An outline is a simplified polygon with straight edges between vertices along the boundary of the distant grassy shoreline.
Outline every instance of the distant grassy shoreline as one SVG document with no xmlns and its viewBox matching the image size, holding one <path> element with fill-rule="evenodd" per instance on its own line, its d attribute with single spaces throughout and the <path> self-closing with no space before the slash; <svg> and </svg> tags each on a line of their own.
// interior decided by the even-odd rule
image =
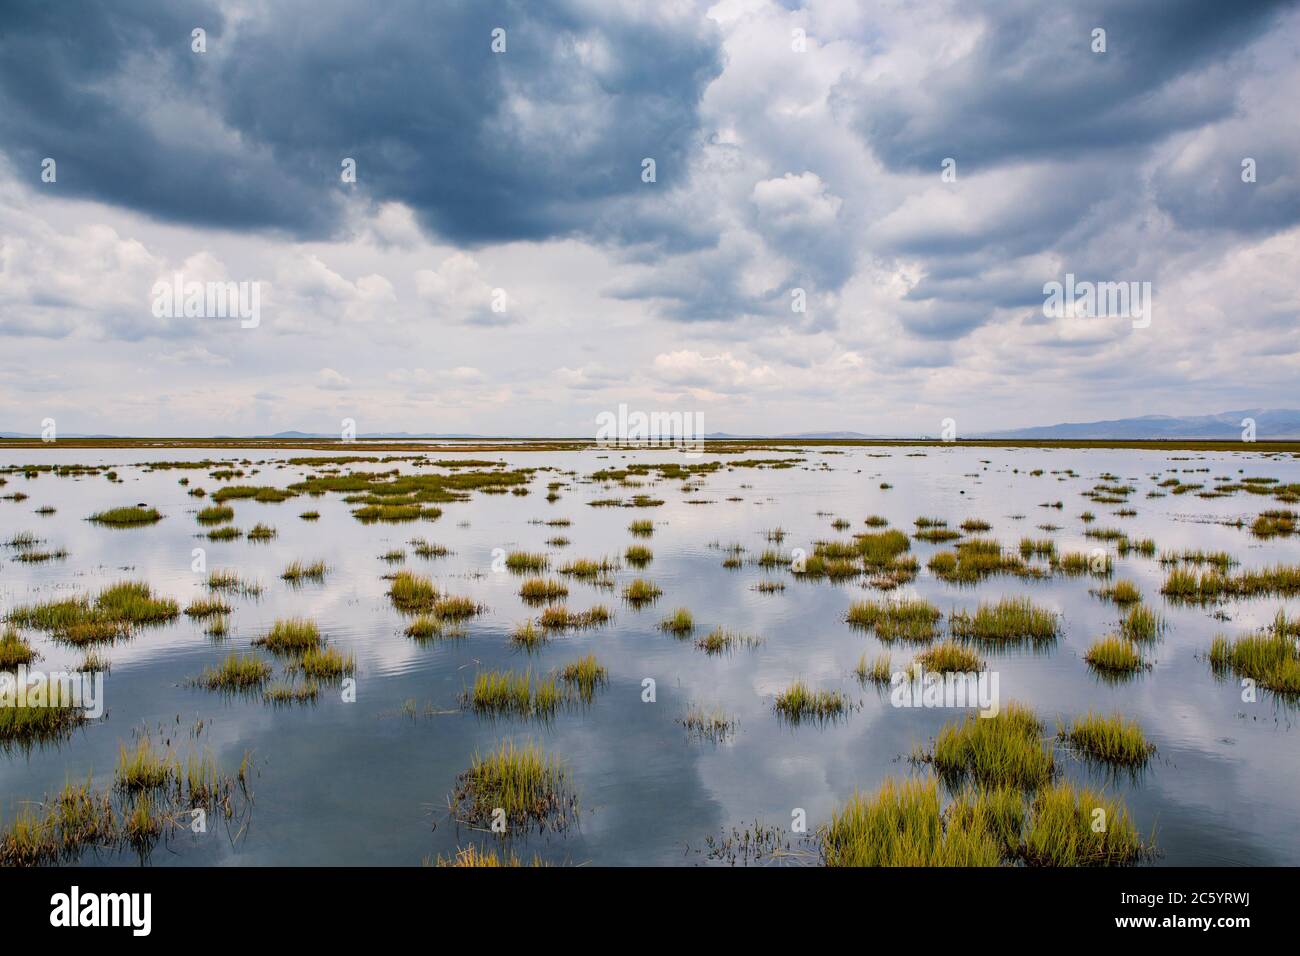
<svg viewBox="0 0 1300 956">
<path fill-rule="evenodd" d="M 494 452 L 498 451 L 567 451 L 616 450 L 585 439 L 504 438 L 494 439 L 358 439 L 350 443 L 321 439 L 243 439 L 170 437 L 166 438 L 126 438 L 62 439 L 50 444 L 37 439 L 0 439 L 0 449 L 180 449 L 242 449 L 338 451 L 342 449 L 379 452 L 426 450 Z M 948 442 L 931 439 L 706 439 L 705 454 L 729 454 L 765 448 L 840 447 L 937 447 L 1056 449 L 1096 449 L 1213 452 L 1233 451 L 1259 454 L 1300 453 L 1300 440 L 1243 442 L 1230 440 L 1043 440 L 977 439 Z M 674 451 L 672 444 L 646 444 L 623 446 L 628 449 Z"/>
</svg>

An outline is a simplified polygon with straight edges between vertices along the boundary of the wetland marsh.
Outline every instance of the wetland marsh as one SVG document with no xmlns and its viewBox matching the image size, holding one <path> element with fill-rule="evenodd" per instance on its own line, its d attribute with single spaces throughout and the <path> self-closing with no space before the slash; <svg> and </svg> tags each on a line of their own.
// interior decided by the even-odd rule
<svg viewBox="0 0 1300 956">
<path fill-rule="evenodd" d="M 880 447 L 823 443 L 712 447 L 695 459 L 671 450 L 499 442 L 466 448 L 83 447 L 0 448 L 0 670 L 102 674 L 103 716 L 56 708 L 0 707 L 0 862 L 43 863 L 468 865 L 490 863 L 691 865 L 751 862 L 800 864 L 1237 865 L 1300 863 L 1300 536 L 1300 460 L 1292 452 L 920 444 Z M 972 706 L 896 706 L 893 683 L 950 671 L 996 675 L 999 716 L 984 719 Z M 1085 825 L 1099 807 L 1109 824 L 1100 835 Z M 208 811 L 205 831 L 189 826 L 196 807 Z"/>
</svg>

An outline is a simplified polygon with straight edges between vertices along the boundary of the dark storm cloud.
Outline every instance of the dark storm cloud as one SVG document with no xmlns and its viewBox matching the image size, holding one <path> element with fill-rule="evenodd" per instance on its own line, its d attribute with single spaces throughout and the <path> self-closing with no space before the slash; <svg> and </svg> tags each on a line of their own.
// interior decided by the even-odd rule
<svg viewBox="0 0 1300 956">
<path fill-rule="evenodd" d="M 600 203 L 647 188 L 640 178 L 643 156 L 656 159 L 659 191 L 669 190 L 684 177 L 686 155 L 695 143 L 699 95 L 722 67 L 717 34 L 703 15 L 675 21 L 657 14 L 573 3 L 465 2 L 432 5 L 411 0 L 373 4 L 294 0 L 259 7 L 252 17 L 231 25 L 213 5 L 196 0 L 173 3 L 53 4 L 21 0 L 7 8 L 0 48 L 0 143 L 21 170 L 37 171 L 42 156 L 59 158 L 59 185 L 71 193 L 198 225 L 283 229 L 295 235 L 326 235 L 339 225 L 341 159 L 355 157 L 362 196 L 408 203 L 428 228 L 455 242 L 491 242 L 588 232 Z M 190 29 L 208 29 L 209 53 L 190 52 Z M 491 30 L 506 29 L 507 53 L 491 52 Z"/>
<path fill-rule="evenodd" d="M 1227 3 L 1217 0 L 1171 0 L 1159 3 L 1134 3 L 1129 0 L 1090 0 L 1065 4 L 1035 4 L 1025 0 L 991 0 L 955 8 L 964 17 L 976 12 L 984 27 L 971 50 L 951 65 L 938 66 L 918 83 L 846 82 L 836 96 L 853 111 L 855 126 L 884 163 L 895 169 L 932 170 L 947 156 L 972 170 L 1014 160 L 1061 156 L 1154 142 L 1176 131 L 1193 128 L 1229 116 L 1234 106 L 1233 85 L 1195 75 L 1211 64 L 1220 68 L 1231 55 L 1267 30 L 1281 9 L 1295 5 L 1291 0 L 1255 0 Z M 1106 53 L 1093 53 L 1091 32 L 1097 26 L 1106 30 Z"/>
</svg>

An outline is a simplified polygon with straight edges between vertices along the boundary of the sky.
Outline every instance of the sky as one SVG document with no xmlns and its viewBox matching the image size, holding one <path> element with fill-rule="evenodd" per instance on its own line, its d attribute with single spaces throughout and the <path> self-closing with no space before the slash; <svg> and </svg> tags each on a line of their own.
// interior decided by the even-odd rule
<svg viewBox="0 0 1300 956">
<path fill-rule="evenodd" d="M 1300 8 L 1292 1 L 813 0 L 458 2 L 6 0 L 0 11 L 0 431 L 38 433 L 48 417 L 65 433 L 176 435 L 336 432 L 350 418 L 360 431 L 593 437 L 602 411 L 691 412 L 706 432 L 936 434 L 948 418 L 960 434 L 1057 422 L 1300 405 Z M 1080 282 L 1150 283 L 1146 315 L 1048 314 L 1044 287 L 1070 275 Z M 256 323 L 219 315 L 158 315 L 157 298 L 184 283 L 237 283 L 258 293 Z"/>
</svg>

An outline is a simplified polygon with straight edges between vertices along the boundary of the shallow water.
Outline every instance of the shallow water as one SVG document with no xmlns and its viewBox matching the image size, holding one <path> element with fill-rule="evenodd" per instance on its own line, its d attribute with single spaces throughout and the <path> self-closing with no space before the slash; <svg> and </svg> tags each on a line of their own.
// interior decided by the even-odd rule
<svg viewBox="0 0 1300 956">
<path fill-rule="evenodd" d="M 192 548 L 204 547 L 208 568 L 232 568 L 266 586 L 261 598 L 232 598 L 231 636 L 217 643 L 186 617 L 108 648 L 107 715 L 57 745 L 0 755 L 0 816 L 9 821 L 19 805 L 89 773 L 110 784 L 119 746 L 135 728 L 170 728 L 177 748 L 208 750 L 227 771 L 254 752 L 253 807 L 246 829 L 178 835 L 150 855 L 149 864 L 414 864 L 483 838 L 448 819 L 447 796 L 473 756 L 508 738 L 536 741 L 565 762 L 581 805 L 579 825 L 561 833 L 515 837 L 513 848 L 557 863 L 670 864 L 709 863 L 705 840 L 756 822 L 789 827 L 793 808 L 805 809 L 811 830 L 852 793 L 912 771 L 907 756 L 960 714 L 950 709 L 900 709 L 851 674 L 860 656 L 888 650 L 898 667 L 913 650 L 884 644 L 843 622 L 849 601 L 882 596 L 861 584 L 798 580 L 785 570 L 725 569 L 716 543 L 742 543 L 756 558 L 768 528 L 785 528 L 785 551 L 861 532 L 870 513 L 910 533 L 917 516 L 986 519 L 1005 546 L 1025 536 L 1054 538 L 1058 551 L 1090 551 L 1080 512 L 1166 549 L 1228 550 L 1247 567 L 1297 560 L 1297 539 L 1260 540 L 1223 522 L 1279 506 L 1272 498 L 1246 494 L 1211 500 L 1189 495 L 1145 498 L 1158 476 L 1213 483 L 1214 476 L 1265 476 L 1300 482 L 1300 460 L 1258 454 L 930 447 L 925 450 L 859 448 L 747 453 L 733 458 L 801 457 L 798 468 L 724 468 L 688 494 L 667 480 L 632 489 L 570 482 L 555 504 L 543 500 L 556 471 L 538 471 L 526 496 L 474 494 L 432 522 L 362 525 L 339 494 L 270 504 L 231 500 L 240 529 L 262 520 L 279 531 L 270 543 L 206 541 L 181 477 L 212 492 L 220 485 L 201 470 L 147 472 L 134 464 L 154 460 L 248 459 L 262 470 L 236 482 L 283 487 L 312 470 L 275 463 L 321 453 L 290 451 L 16 450 L 0 454 L 0 464 L 114 464 L 122 481 L 9 474 L 0 496 L 22 491 L 26 501 L 0 500 L 0 541 L 27 530 L 71 552 L 66 560 L 24 565 L 0 548 L 0 614 L 19 604 L 88 592 L 129 576 L 184 604 L 208 592 L 192 565 Z M 1155 832 L 1162 865 L 1300 864 L 1300 761 L 1295 712 L 1262 691 L 1258 703 L 1243 703 L 1236 681 L 1217 681 L 1201 656 L 1216 633 L 1236 634 L 1300 609 L 1296 600 L 1230 602 L 1218 608 L 1171 606 L 1158 593 L 1166 571 L 1151 557 L 1116 558 L 1116 577 L 1131 577 L 1169 624 L 1152 651 L 1153 669 L 1119 685 L 1097 681 L 1081 657 L 1092 640 L 1116 628 L 1117 609 L 1089 593 L 1093 578 L 992 579 L 961 589 L 930 577 L 924 562 L 944 546 L 913 541 L 921 575 L 896 593 L 925 595 L 946 612 L 1005 595 L 1027 595 L 1063 617 L 1062 635 L 1047 652 L 981 652 L 999 677 L 1001 699 L 1029 702 L 1048 724 L 1095 709 L 1136 718 L 1159 753 L 1140 777 L 1115 779 L 1061 753 L 1065 774 L 1121 793 L 1141 832 Z M 616 616 L 606 627 L 563 634 L 532 655 L 511 646 L 510 628 L 536 612 L 518 598 L 519 576 L 492 570 L 494 549 L 546 550 L 558 559 L 620 554 L 634 541 L 654 549 L 650 566 L 616 572 L 617 583 L 648 576 L 665 591 L 656 604 L 634 611 L 613 592 L 569 579 L 569 608 L 609 604 Z M 274 709 L 255 697 L 224 697 L 186 682 L 288 615 L 311 616 L 332 645 L 357 656 L 355 703 L 325 685 L 317 705 Z M 461 708 L 459 698 L 478 668 L 549 670 L 592 652 L 610 673 L 594 702 L 548 721 L 483 718 Z M 420 644 L 403 635 L 407 620 L 390 605 L 384 575 L 404 566 L 487 606 L 462 639 Z M 847 694 L 856 708 L 835 723 L 788 725 L 773 713 L 773 695 L 796 678 Z M 507 452 L 464 456 L 579 473 L 633 461 L 683 461 L 669 452 Z M 700 634 L 718 624 L 763 637 L 761 646 L 713 657 L 658 630 L 658 621 L 680 605 L 692 609 Z M 739 724 L 723 744 L 691 739 L 678 721 L 689 704 L 721 705 Z M 83 520 L 100 509 L 141 502 L 156 506 L 166 518 L 151 527 L 114 529 Z M 1135 486 L 1129 519 L 1080 496 L 1108 472 Z M 278 577 L 290 560 L 319 558 L 333 569 L 323 583 L 291 588 Z M 31 631 L 43 671 L 73 665 L 82 657 Z M 659 508 L 592 508 L 586 501 L 645 492 L 666 500 Z M 406 544 L 416 535 L 450 547 L 448 557 L 421 560 Z M 632 538 L 626 526 L 640 517 L 655 520 L 653 538 Z M 405 565 L 389 565 L 379 558 L 389 548 L 407 549 Z M 762 595 L 753 584 L 781 578 L 785 591 Z M 90 853 L 85 864 L 122 862 L 124 857 Z M 657 684 L 654 703 L 641 700 L 646 677 Z M 572 540 L 564 549 L 543 544 L 557 532 Z M 571 518 L 568 529 L 529 522 Z M 322 513 L 315 523 L 297 518 L 309 507 Z M 834 516 L 853 522 L 846 532 L 831 528 Z"/>
</svg>

